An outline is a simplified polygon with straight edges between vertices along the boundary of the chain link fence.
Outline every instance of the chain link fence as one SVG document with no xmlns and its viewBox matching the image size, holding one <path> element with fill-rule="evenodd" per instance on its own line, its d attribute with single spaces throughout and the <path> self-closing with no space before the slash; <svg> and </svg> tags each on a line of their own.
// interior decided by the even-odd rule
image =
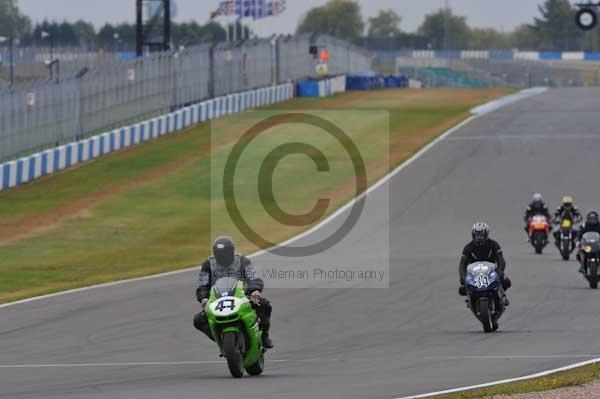
<svg viewBox="0 0 600 399">
<path fill-rule="evenodd" d="M 209 43 L 131 60 L 123 60 L 113 54 L 100 56 L 84 53 L 63 60 L 58 57 L 62 65 L 61 77 L 48 78 L 18 82 L 12 87 L 0 83 L 0 160 L 5 160 L 38 150 L 58 145 L 162 114 L 202 100 L 280 83 L 292 82 L 309 77 L 317 77 L 316 60 L 309 50 L 312 45 L 329 51 L 329 75 L 368 71 L 371 66 L 371 55 L 366 50 L 337 39 L 325 36 L 301 35 L 213 44 Z M 28 61 L 34 64 L 39 62 L 36 58 Z"/>
</svg>

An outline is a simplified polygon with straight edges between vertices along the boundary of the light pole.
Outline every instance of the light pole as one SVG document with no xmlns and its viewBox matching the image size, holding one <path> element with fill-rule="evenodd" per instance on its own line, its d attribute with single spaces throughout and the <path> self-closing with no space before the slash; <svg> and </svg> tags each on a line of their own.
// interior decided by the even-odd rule
<svg viewBox="0 0 600 399">
<path fill-rule="evenodd" d="M 9 59 L 10 81 L 10 86 L 13 87 L 14 85 L 14 53 L 13 55 L 14 40 L 12 36 L 8 37 L 0 36 L 0 43 L 3 43 L 8 42 L 9 52 Z"/>
<path fill-rule="evenodd" d="M 115 40 L 115 52 L 119 52 L 120 50 L 120 37 L 119 33 L 115 32 L 113 35 L 113 39 Z"/>
<path fill-rule="evenodd" d="M 54 60 L 53 53 L 53 35 L 48 32 L 44 31 L 41 31 L 40 35 L 42 40 L 46 39 L 44 38 L 49 38 L 50 40 L 50 61 L 52 61 Z"/>
<path fill-rule="evenodd" d="M 449 23 L 450 11 L 449 0 L 445 0 L 444 7 L 444 36 L 443 45 L 445 51 L 449 50 Z"/>
</svg>

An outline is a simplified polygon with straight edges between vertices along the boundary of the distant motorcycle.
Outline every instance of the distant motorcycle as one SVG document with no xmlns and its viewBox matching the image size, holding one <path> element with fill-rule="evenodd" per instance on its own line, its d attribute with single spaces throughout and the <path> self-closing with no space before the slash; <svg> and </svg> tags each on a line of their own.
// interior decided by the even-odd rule
<svg viewBox="0 0 600 399">
<path fill-rule="evenodd" d="M 564 218 L 560 223 L 560 229 L 558 233 L 559 240 L 558 241 L 558 248 L 564 261 L 568 261 L 572 252 L 575 248 L 575 242 L 574 240 L 575 232 L 572 220 L 568 218 Z"/>
<path fill-rule="evenodd" d="M 546 217 L 542 215 L 534 215 L 530 220 L 528 226 L 528 230 L 531 244 L 535 249 L 536 254 L 541 254 L 543 250 L 548 243 L 548 239 L 550 232 L 551 225 Z"/>
<path fill-rule="evenodd" d="M 489 262 L 476 262 L 468 266 L 465 281 L 465 286 L 461 288 L 461 293 L 467 296 L 467 306 L 481 323 L 485 332 L 488 333 L 495 331 L 499 328 L 498 324 L 498 320 L 503 313 L 505 308 L 504 303 L 504 291 L 502 287 L 501 279 L 496 270 L 496 264 Z"/>
<path fill-rule="evenodd" d="M 585 272 L 584 276 L 588 280 L 590 288 L 594 289 L 598 289 L 600 257 L 600 234 L 596 232 L 588 232 L 583 235 L 580 245 L 581 253 L 580 261 L 584 267 Z"/>
</svg>

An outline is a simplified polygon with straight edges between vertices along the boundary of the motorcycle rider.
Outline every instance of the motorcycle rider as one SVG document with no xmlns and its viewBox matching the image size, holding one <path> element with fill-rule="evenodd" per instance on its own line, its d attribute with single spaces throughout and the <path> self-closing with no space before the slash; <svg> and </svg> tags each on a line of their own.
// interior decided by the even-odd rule
<svg viewBox="0 0 600 399">
<path fill-rule="evenodd" d="M 560 226 L 560 224 L 563 220 L 567 219 L 571 221 L 573 225 L 582 221 L 582 216 L 577 207 L 573 206 L 573 198 L 568 195 L 562 198 L 561 205 L 555 212 L 553 218 L 554 223 Z M 560 251 L 560 229 L 558 229 L 554 232 L 555 244 Z M 573 234 L 573 245 L 575 245 L 576 238 Z"/>
<path fill-rule="evenodd" d="M 534 216 L 539 215 L 545 216 L 548 220 L 549 223 L 552 219 L 550 212 L 540 193 L 535 193 L 532 198 L 532 200 L 525 212 L 524 220 L 525 224 L 524 228 L 529 238 L 529 225 L 530 221 Z"/>
<path fill-rule="evenodd" d="M 270 320 L 272 309 L 270 302 L 262 296 L 264 282 L 257 275 L 250 260 L 246 257 L 235 252 L 234 242 L 230 237 L 222 236 L 216 239 L 213 244 L 213 255 L 202 263 L 196 294 L 197 299 L 202 305 L 202 311 L 194 317 L 194 327 L 204 333 L 214 341 L 204 309 L 210 295 L 211 288 L 220 277 L 235 277 L 244 282 L 246 293 L 250 298 L 253 307 L 259 319 L 259 326 L 262 331 L 262 345 L 266 348 L 272 348 L 273 344 L 269 336 Z"/>
<path fill-rule="evenodd" d="M 582 238 L 585 233 L 590 232 L 596 232 L 600 233 L 600 219 L 598 211 L 592 210 L 586 216 L 586 221 L 581 227 L 577 235 L 577 239 L 578 245 Z M 580 273 L 586 273 L 586 268 L 584 264 L 582 255 L 580 250 L 577 254 L 577 260 L 580 262 L 581 266 L 579 270 Z"/>
<path fill-rule="evenodd" d="M 495 263 L 497 267 L 496 271 L 502 282 L 503 289 L 506 290 L 511 287 L 511 281 L 505 275 L 506 263 L 500 245 L 496 241 L 489 238 L 489 226 L 485 223 L 478 222 L 473 225 L 472 230 L 472 241 L 467 244 L 463 250 L 459 265 L 459 269 L 460 285 L 459 292 L 463 297 L 466 292 L 465 287 L 465 282 L 468 265 L 480 261 L 485 261 Z M 510 303 L 504 294 L 505 307 Z"/>
</svg>

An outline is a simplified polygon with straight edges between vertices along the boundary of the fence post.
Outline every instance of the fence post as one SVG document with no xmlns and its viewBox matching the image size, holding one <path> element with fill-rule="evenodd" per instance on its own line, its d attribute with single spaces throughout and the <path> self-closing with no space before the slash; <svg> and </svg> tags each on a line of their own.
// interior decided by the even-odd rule
<svg viewBox="0 0 600 399">
<path fill-rule="evenodd" d="M 214 72 L 215 64 L 215 59 L 214 52 L 217 45 L 216 43 L 210 46 L 209 53 L 209 73 L 208 86 L 209 98 L 214 98 L 215 96 L 215 70 Z"/>
</svg>

